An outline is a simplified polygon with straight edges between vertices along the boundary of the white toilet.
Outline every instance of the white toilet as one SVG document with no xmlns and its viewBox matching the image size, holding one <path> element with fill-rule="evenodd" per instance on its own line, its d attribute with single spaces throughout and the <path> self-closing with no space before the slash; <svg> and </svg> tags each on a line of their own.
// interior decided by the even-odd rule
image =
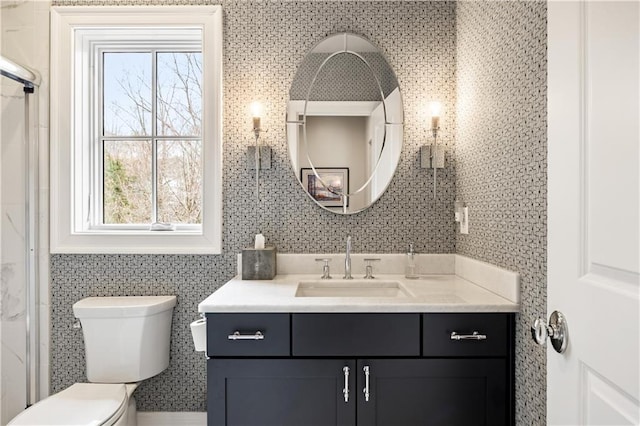
<svg viewBox="0 0 640 426">
<path fill-rule="evenodd" d="M 79 319 L 82 326 L 85 345 L 87 378 L 90 383 L 78 383 L 35 404 L 15 417 L 9 424 L 13 426 L 59 425 L 136 426 L 136 403 L 132 395 L 139 382 L 158 374 L 168 368 L 171 324 L 173 308 L 176 304 L 176 296 L 128 296 L 124 297 L 92 297 L 81 300 L 73 305 L 74 316 Z"/>
</svg>

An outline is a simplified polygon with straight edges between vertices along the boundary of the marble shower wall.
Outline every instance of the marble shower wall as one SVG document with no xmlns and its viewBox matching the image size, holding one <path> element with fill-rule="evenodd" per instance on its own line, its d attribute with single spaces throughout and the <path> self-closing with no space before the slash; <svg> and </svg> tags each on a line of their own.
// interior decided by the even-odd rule
<svg viewBox="0 0 640 426">
<path fill-rule="evenodd" d="M 536 318 L 546 318 L 546 263 L 547 135 L 546 48 L 547 44 L 546 21 L 546 3 L 537 1 L 517 2 L 465 2 L 457 5 L 457 96 L 458 100 L 456 145 L 457 173 L 456 187 L 458 199 L 465 201 L 470 209 L 469 235 L 457 235 L 457 253 L 477 258 L 520 273 L 521 279 L 521 312 L 517 317 L 516 342 L 516 420 L 519 425 L 546 425 L 546 351 L 532 342 L 529 329 Z"/>
<path fill-rule="evenodd" d="M 455 190 L 455 165 L 451 155 L 454 146 L 456 59 L 454 2 L 258 1 L 222 1 L 224 24 L 224 162 L 223 168 L 224 216 L 223 254 L 218 256 L 139 255 L 53 255 L 51 261 L 52 392 L 56 392 L 77 381 L 85 380 L 82 334 L 73 328 L 72 303 L 86 296 L 111 295 L 173 294 L 178 296 L 172 331 L 171 364 L 167 371 L 143 383 L 135 393 L 141 411 L 205 411 L 205 358 L 193 350 L 188 324 L 197 318 L 197 304 L 235 274 L 235 255 L 250 242 L 260 226 L 269 243 L 288 253 L 343 252 L 346 235 L 352 235 L 354 252 L 404 252 L 411 241 L 419 252 L 455 253 L 455 238 L 452 212 Z M 316 42 L 331 34 L 347 30 L 364 36 L 380 47 L 398 77 L 405 107 L 404 146 L 397 172 L 386 193 L 369 210 L 350 216 L 338 216 L 315 205 L 302 190 L 289 164 L 285 130 L 285 115 L 289 89 L 298 65 Z M 420 168 L 419 146 L 429 142 L 424 106 L 429 99 L 443 102 L 442 140 L 447 149 L 447 168 L 438 172 L 438 192 L 434 200 L 432 172 Z M 272 168 L 261 172 L 261 204 L 256 206 L 253 173 L 247 169 L 246 149 L 252 140 L 249 106 L 253 100 L 261 100 L 267 112 L 262 124 L 269 130 L 263 138 L 273 149 Z M 118 1 L 56 0 L 57 5 L 109 4 L 209 4 L 205 1 L 171 1 L 133 0 Z"/>
</svg>

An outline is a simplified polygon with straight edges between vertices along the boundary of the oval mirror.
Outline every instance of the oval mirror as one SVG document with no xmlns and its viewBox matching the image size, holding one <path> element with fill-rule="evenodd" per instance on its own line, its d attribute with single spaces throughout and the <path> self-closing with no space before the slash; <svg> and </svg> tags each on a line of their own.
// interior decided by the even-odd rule
<svg viewBox="0 0 640 426">
<path fill-rule="evenodd" d="M 362 211 L 379 199 L 391 181 L 400 157 L 403 134 L 403 106 L 398 83 L 393 71 L 379 50 L 363 37 L 348 33 L 342 33 L 327 37 L 315 46 L 306 56 L 300 65 L 291 86 L 287 112 L 287 139 L 290 158 L 293 169 L 304 190 L 320 206 L 336 213 L 350 214 Z"/>
</svg>

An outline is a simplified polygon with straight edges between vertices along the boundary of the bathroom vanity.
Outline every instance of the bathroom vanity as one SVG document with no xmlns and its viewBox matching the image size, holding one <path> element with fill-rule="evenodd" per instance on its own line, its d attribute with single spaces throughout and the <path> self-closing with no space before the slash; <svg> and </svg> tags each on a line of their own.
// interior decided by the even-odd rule
<svg viewBox="0 0 640 426">
<path fill-rule="evenodd" d="M 199 308 L 207 317 L 208 425 L 215 425 L 426 425 L 509 425 L 514 423 L 514 317 L 519 308 L 518 301 L 507 298 L 517 294 L 518 275 L 461 256 L 444 255 L 460 267 L 448 273 L 425 275 L 416 280 L 408 280 L 399 274 L 385 274 L 373 279 L 319 280 L 317 275 L 291 273 L 277 275 L 273 281 L 252 281 L 232 280 L 200 304 Z M 298 273 L 305 261 L 284 262 L 279 258 L 279 268 Z M 468 281 L 469 266 L 477 273 L 476 282 Z M 486 280 L 493 282 L 492 292 L 481 284 Z M 386 258 L 388 269 L 395 273 L 394 262 Z M 496 288 L 503 288 L 507 293 L 496 295 Z"/>
</svg>

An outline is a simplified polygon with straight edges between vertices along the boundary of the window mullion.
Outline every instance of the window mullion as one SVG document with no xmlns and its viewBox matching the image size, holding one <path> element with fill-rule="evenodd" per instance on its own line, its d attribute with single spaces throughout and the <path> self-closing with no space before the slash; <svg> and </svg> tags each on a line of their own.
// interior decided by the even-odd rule
<svg viewBox="0 0 640 426">
<path fill-rule="evenodd" d="M 152 223 L 158 222 L 158 187 L 157 180 L 158 176 L 157 169 L 157 150 L 158 146 L 157 139 L 158 132 L 157 125 L 157 102 L 157 50 L 153 49 L 152 52 L 152 112 L 151 117 L 152 121 L 151 125 L 152 133 L 152 163 L 151 167 L 152 171 Z"/>
<path fill-rule="evenodd" d="M 102 50 L 96 46 L 96 49 L 94 58 L 96 66 L 93 71 L 98 84 L 91 84 L 91 90 L 94 100 L 93 104 L 94 108 L 92 123 L 95 123 L 92 132 L 94 138 L 90 148 L 90 155 L 91 161 L 89 167 L 91 191 L 89 204 L 90 212 L 88 216 L 91 227 L 104 225 L 104 178 L 105 174 L 104 165 L 104 144 L 103 140 L 104 132 L 104 58 Z"/>
</svg>

